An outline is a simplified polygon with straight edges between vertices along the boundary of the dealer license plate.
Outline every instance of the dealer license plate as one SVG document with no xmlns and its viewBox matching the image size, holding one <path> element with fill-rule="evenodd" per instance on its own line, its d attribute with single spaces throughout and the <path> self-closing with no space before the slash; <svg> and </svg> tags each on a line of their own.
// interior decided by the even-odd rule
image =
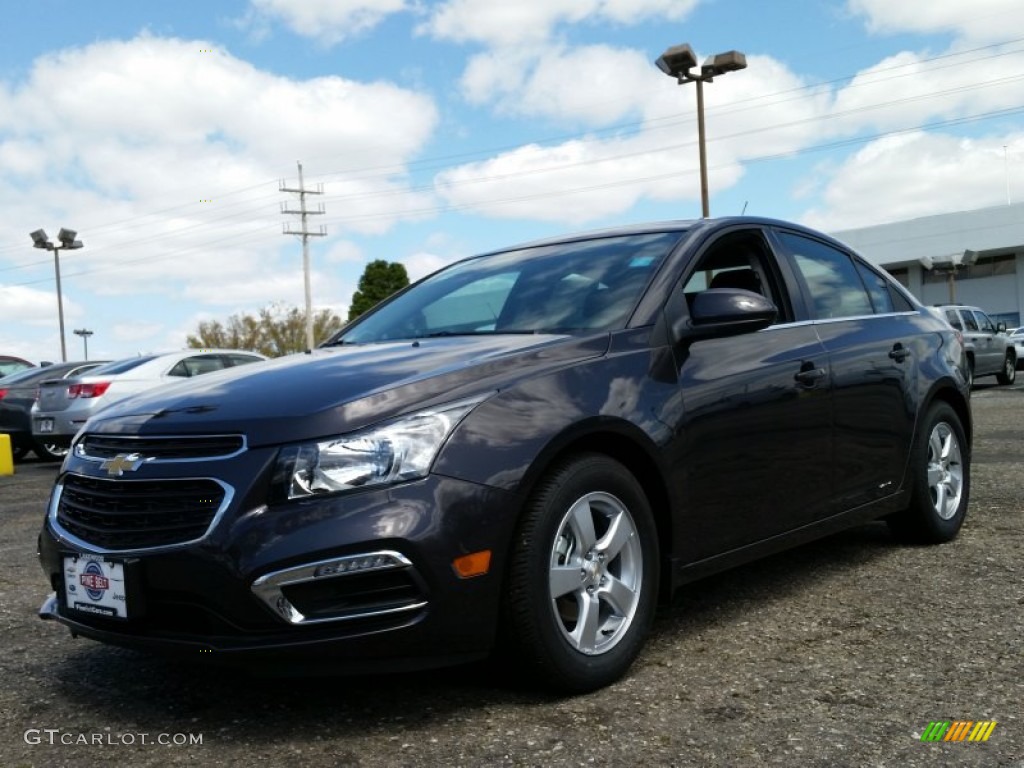
<svg viewBox="0 0 1024 768">
<path fill-rule="evenodd" d="M 68 609 L 77 613 L 118 618 L 127 618 L 128 614 L 123 563 L 110 561 L 98 556 L 78 555 L 63 558 L 65 591 Z"/>
<path fill-rule="evenodd" d="M 54 419 L 36 419 L 36 431 L 39 433 L 53 433 L 54 429 Z"/>
</svg>

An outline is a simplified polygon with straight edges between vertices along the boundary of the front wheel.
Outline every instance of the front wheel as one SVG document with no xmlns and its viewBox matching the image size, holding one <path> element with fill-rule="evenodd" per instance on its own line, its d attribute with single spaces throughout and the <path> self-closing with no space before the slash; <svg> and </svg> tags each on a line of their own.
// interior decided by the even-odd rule
<svg viewBox="0 0 1024 768">
<path fill-rule="evenodd" d="M 928 410 L 912 449 L 909 465 L 911 493 L 910 503 L 905 509 L 889 517 L 887 521 L 892 531 L 903 541 L 927 544 L 947 542 L 955 538 L 964 521 L 969 501 L 970 483 L 970 464 L 969 449 L 960 418 L 951 406 L 943 402 L 937 402 Z"/>
<path fill-rule="evenodd" d="M 526 671 L 544 685 L 563 692 L 582 693 L 608 685 L 623 675 L 639 654 L 653 619 L 659 574 L 657 536 L 648 500 L 634 476 L 617 462 L 603 455 L 589 454 L 570 459 L 556 466 L 541 482 L 527 504 L 513 543 L 504 613 L 504 629 Z"/>
<path fill-rule="evenodd" d="M 1017 363 L 1015 355 L 1011 352 L 1008 352 L 1004 360 L 1003 368 L 997 375 L 998 383 L 1002 385 L 1012 385 L 1015 380 Z"/>
</svg>

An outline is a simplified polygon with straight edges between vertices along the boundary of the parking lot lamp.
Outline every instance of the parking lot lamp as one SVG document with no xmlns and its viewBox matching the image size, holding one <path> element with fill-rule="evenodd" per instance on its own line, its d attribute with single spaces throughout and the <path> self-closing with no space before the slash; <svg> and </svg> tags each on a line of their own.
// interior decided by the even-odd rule
<svg viewBox="0 0 1024 768">
<path fill-rule="evenodd" d="M 34 247 L 47 250 L 53 251 L 55 268 L 59 321 L 62 363 L 67 361 L 63 312 L 59 257 L 59 250 L 72 250 L 84 247 L 82 241 L 76 239 L 77 231 L 61 228 L 58 234 L 58 239 L 62 245 L 55 245 L 48 239 L 44 230 L 40 229 L 30 233 Z"/>
<path fill-rule="evenodd" d="M 76 329 L 72 332 L 83 339 L 84 349 L 84 360 L 88 361 L 88 339 L 94 332 L 88 329 L 82 328 L 84 329 Z"/>
<path fill-rule="evenodd" d="M 746 59 L 743 53 L 736 51 L 729 51 L 708 57 L 700 68 L 699 73 L 691 71 L 697 65 L 697 59 L 689 43 L 669 47 L 655 62 L 659 69 L 667 75 L 676 78 L 678 85 L 694 82 L 696 86 L 702 213 L 702 218 L 709 218 L 709 204 L 704 113 L 703 84 L 712 81 L 715 76 L 746 68 Z"/>
</svg>

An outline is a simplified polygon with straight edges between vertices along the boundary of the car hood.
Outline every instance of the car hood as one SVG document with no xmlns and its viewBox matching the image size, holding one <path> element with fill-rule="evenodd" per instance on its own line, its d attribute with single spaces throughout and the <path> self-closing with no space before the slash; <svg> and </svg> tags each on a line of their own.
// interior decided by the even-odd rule
<svg viewBox="0 0 1024 768">
<path fill-rule="evenodd" d="M 529 334 L 440 338 L 327 348 L 209 374 L 185 382 L 136 395 L 108 407 L 91 419 L 84 430 L 92 433 L 154 435 L 245 433 L 251 447 L 310 439 L 347 432 L 411 410 L 503 388 L 519 378 L 606 353 L 610 335 L 579 337 Z"/>
</svg>

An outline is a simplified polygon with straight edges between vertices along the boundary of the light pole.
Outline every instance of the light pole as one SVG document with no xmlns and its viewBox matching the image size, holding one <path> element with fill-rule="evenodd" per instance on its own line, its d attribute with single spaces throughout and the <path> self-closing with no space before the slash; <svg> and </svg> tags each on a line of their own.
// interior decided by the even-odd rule
<svg viewBox="0 0 1024 768">
<path fill-rule="evenodd" d="M 77 232 L 62 227 L 57 235 L 61 245 L 56 246 L 48 239 L 44 230 L 40 229 L 30 233 L 34 247 L 54 251 L 54 257 L 58 306 L 62 362 L 67 362 L 65 338 L 59 258 L 59 250 L 72 250 L 82 248 L 84 243 L 76 239 Z"/>
<path fill-rule="evenodd" d="M 918 259 L 924 269 L 941 274 L 946 273 L 949 298 L 949 303 L 956 304 L 956 275 L 959 270 L 969 267 L 977 262 L 978 252 L 967 248 L 961 253 L 952 254 L 947 260 L 937 261 L 932 256 L 923 256 Z"/>
<path fill-rule="evenodd" d="M 72 332 L 83 339 L 84 349 L 84 360 L 88 361 L 88 338 L 95 333 L 91 330 L 83 328 L 84 329 L 76 329 Z"/>
<path fill-rule="evenodd" d="M 690 71 L 697 65 L 696 56 L 688 43 L 669 47 L 656 61 L 658 68 L 667 75 L 675 78 L 680 85 L 690 82 L 696 83 L 698 123 L 698 134 L 702 211 L 702 218 L 709 218 L 709 205 L 704 115 L 703 84 L 712 81 L 715 76 L 747 68 L 746 59 L 743 53 L 736 51 L 730 51 L 707 57 L 698 74 Z"/>
</svg>

